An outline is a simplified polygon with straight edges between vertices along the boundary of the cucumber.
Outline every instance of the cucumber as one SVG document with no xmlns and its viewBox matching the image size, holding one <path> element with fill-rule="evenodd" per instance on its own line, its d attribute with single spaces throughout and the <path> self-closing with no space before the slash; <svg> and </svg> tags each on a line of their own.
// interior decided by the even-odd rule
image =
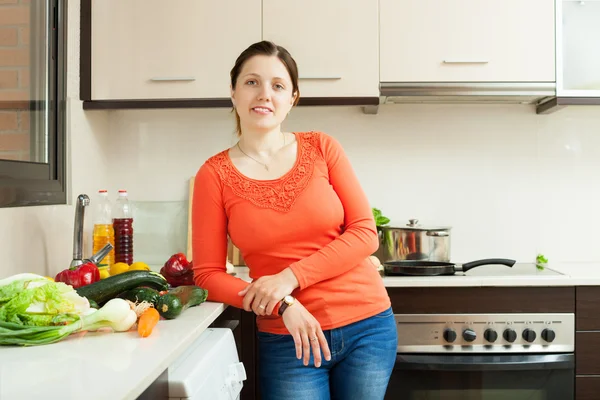
<svg viewBox="0 0 600 400">
<path fill-rule="evenodd" d="M 158 303 L 156 307 L 160 315 L 166 319 L 173 319 L 180 315 L 183 310 L 183 305 L 180 300 L 176 295 L 170 294 L 165 294 L 159 297 Z"/>
<path fill-rule="evenodd" d="M 160 296 L 159 292 L 157 290 L 146 287 L 137 287 L 139 288 L 132 289 L 124 293 L 122 297 L 128 300 L 136 303 L 140 303 L 144 301 L 150 303 L 156 307 L 158 300 Z"/>
<path fill-rule="evenodd" d="M 160 291 L 168 289 L 168 284 L 165 278 L 157 272 L 136 270 L 132 271 L 127 271 L 81 287 L 76 289 L 77 293 L 82 296 L 92 300 L 101 305 L 113 298 L 116 298 L 119 294 L 138 287 L 149 287 Z"/>
<path fill-rule="evenodd" d="M 167 319 L 172 319 L 176 317 L 188 308 L 198 305 L 206 301 L 208 295 L 208 291 L 199 287 L 191 285 L 187 285 L 174 288 L 168 291 L 168 293 L 161 296 L 156 307 L 160 314 Z"/>
</svg>

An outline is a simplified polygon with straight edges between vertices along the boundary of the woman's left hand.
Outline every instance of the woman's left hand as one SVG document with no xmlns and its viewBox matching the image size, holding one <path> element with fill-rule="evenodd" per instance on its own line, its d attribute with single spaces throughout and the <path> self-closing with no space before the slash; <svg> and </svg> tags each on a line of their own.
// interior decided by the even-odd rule
<svg viewBox="0 0 600 400">
<path fill-rule="evenodd" d="M 289 267 L 279 273 L 274 275 L 264 276 L 249 284 L 245 289 L 238 293 L 240 296 L 244 296 L 243 303 L 244 310 L 253 312 L 258 315 L 271 315 L 276 305 L 287 295 L 291 294 L 293 290 L 299 286 L 298 280 Z"/>
</svg>

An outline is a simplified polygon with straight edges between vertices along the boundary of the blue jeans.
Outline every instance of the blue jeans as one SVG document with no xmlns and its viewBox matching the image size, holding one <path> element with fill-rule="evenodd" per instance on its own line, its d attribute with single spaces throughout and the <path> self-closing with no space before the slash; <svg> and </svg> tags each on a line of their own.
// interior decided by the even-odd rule
<svg viewBox="0 0 600 400">
<path fill-rule="evenodd" d="M 308 366 L 303 366 L 303 361 L 296 358 L 294 341 L 291 335 L 282 335 L 258 332 L 259 348 L 259 372 L 261 395 L 262 400 L 380 400 L 384 398 L 390 376 L 396 359 L 397 341 L 397 331 L 392 309 L 390 308 L 382 313 L 340 328 L 324 331 L 332 356 L 331 360 L 327 361 L 322 356 L 322 366 L 315 368 L 312 353 Z"/>
</svg>

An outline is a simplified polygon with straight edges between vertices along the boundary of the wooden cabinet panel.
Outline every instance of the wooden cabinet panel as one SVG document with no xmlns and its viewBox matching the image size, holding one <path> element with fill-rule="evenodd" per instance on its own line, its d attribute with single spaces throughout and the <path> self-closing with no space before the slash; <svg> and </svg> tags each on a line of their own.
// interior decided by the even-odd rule
<svg viewBox="0 0 600 400">
<path fill-rule="evenodd" d="M 198 0 L 178 0 L 174 3 L 160 0 L 104 0 L 91 2 L 91 26 L 92 100 L 143 99 L 226 98 L 230 97 L 230 83 L 229 72 L 240 52 L 253 42 L 261 41 L 261 0 L 229 0 L 225 2 Z"/>
<path fill-rule="evenodd" d="M 272 41 L 286 48 L 298 63 L 301 97 L 344 97 L 379 96 L 378 21 L 378 2 L 374 0 L 363 0 L 350 4 L 345 0 L 305 0 L 297 1 L 263 0 L 263 39 Z"/>
<path fill-rule="evenodd" d="M 555 0 L 380 0 L 380 73 L 382 82 L 553 82 L 555 78 Z"/>
<path fill-rule="evenodd" d="M 576 374 L 583 375 L 600 375 L 600 332 L 576 332 L 576 342 L 575 346 L 576 356 Z"/>
<path fill-rule="evenodd" d="M 596 376 L 577 376 L 575 380 L 575 400 L 598 400 L 600 397 L 600 377 Z"/>
<path fill-rule="evenodd" d="M 593 330 L 600 330 L 600 287 L 596 286 L 591 286 L 587 287 L 577 287 L 576 292 L 576 331 Z"/>
<path fill-rule="evenodd" d="M 571 287 L 440 287 L 433 288 L 421 287 L 396 287 L 388 289 L 394 312 L 400 314 L 431 313 L 573 313 L 575 309 L 575 289 Z"/>
</svg>

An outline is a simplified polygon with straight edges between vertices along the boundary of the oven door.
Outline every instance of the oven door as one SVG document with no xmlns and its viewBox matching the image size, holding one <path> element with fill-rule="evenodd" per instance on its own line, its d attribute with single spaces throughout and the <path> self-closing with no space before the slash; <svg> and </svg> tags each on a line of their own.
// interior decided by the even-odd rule
<svg viewBox="0 0 600 400">
<path fill-rule="evenodd" d="M 530 354 L 492 355 L 476 354 L 466 355 L 398 354 L 395 366 L 389 384 L 385 399 L 420 400 L 574 400 L 574 354 L 570 354 Z"/>
</svg>

